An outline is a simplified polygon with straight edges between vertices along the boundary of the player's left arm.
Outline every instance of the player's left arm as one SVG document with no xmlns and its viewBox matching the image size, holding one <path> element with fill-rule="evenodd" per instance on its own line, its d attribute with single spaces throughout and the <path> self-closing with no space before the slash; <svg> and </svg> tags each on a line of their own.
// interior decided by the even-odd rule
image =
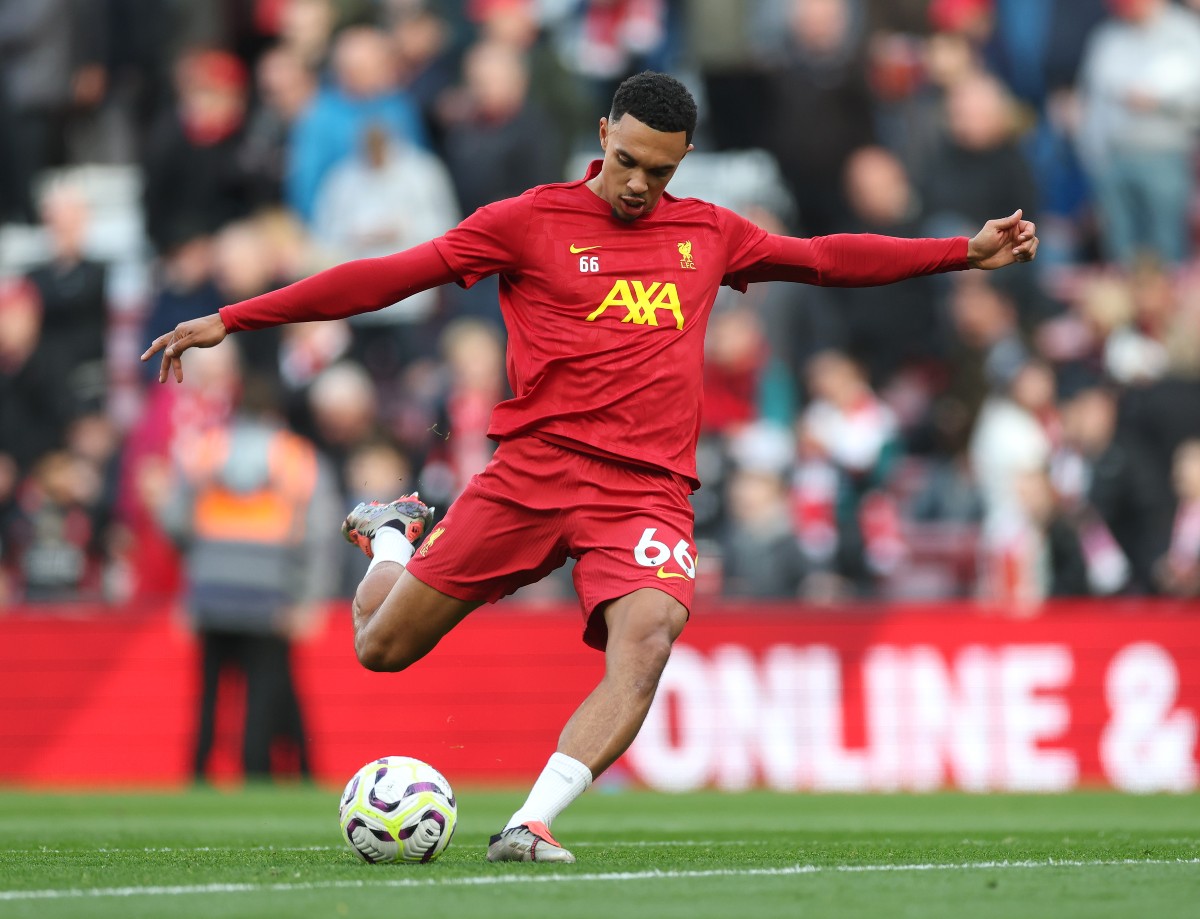
<svg viewBox="0 0 1200 919">
<path fill-rule="evenodd" d="M 970 268 L 993 269 L 1034 259 L 1037 249 L 1036 226 L 1018 211 L 1008 217 L 989 220 L 975 237 L 929 238 L 910 239 L 872 234 L 836 234 L 822 237 L 802 238 L 762 233 L 732 256 L 726 282 L 741 290 L 748 283 L 767 281 L 788 281 L 824 286 L 857 287 L 882 285 L 920 276 Z"/>
</svg>

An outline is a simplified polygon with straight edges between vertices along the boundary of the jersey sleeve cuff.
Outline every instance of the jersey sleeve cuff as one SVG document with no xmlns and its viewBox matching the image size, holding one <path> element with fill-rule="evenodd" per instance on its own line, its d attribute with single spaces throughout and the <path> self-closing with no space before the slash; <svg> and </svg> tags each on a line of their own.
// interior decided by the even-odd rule
<svg viewBox="0 0 1200 919">
<path fill-rule="evenodd" d="M 233 333 L 241 330 L 231 306 L 224 306 L 219 308 L 218 312 L 227 333 Z"/>
</svg>

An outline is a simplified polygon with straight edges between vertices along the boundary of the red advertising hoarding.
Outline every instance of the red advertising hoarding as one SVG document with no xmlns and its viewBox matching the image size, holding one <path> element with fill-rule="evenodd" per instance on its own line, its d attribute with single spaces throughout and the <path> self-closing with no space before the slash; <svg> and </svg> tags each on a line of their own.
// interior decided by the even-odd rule
<svg viewBox="0 0 1200 919">
<path fill-rule="evenodd" d="M 988 613 L 971 604 L 819 612 L 793 607 L 729 607 L 696 615 L 677 645 L 651 715 L 621 766 L 635 781 L 660 789 L 768 787 L 791 790 L 1061 790 L 1099 784 L 1132 791 L 1185 791 L 1198 787 L 1197 720 L 1200 704 L 1200 606 L 1183 604 L 1078 603 L 1052 605 L 1036 618 L 1016 620 Z M 296 666 L 314 769 L 321 780 L 340 783 L 364 761 L 389 753 L 427 758 L 459 783 L 528 781 L 545 763 L 566 718 L 602 675 L 603 657 L 581 645 L 576 610 L 503 606 L 479 610 L 427 658 L 403 674 L 369 674 L 354 659 L 346 610 L 333 607 L 323 631 L 297 646 Z M 198 681 L 196 644 L 176 620 L 160 611 L 19 610 L 0 617 L 0 783 L 170 786 L 188 780 Z M 236 704 L 219 721 L 217 776 L 236 777 Z"/>
</svg>

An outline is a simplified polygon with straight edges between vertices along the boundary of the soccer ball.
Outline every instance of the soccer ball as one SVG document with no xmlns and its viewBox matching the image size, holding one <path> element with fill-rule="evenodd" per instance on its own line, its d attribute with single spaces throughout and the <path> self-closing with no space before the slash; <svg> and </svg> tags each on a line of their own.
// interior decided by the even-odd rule
<svg viewBox="0 0 1200 919">
<path fill-rule="evenodd" d="M 456 827 L 457 817 L 456 801 L 450 784 L 437 770 L 421 760 L 400 756 L 388 756 L 368 763 L 358 770 L 348 783 L 340 799 L 339 816 L 342 834 L 352 850 L 367 863 L 395 862 L 426 863 L 435 859 L 448 847 Z"/>
</svg>

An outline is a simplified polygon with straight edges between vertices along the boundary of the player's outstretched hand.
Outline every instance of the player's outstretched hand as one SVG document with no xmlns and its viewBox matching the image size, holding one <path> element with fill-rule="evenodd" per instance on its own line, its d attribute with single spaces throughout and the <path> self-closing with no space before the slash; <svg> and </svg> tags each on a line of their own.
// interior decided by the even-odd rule
<svg viewBox="0 0 1200 919">
<path fill-rule="evenodd" d="M 968 261 L 971 268 L 996 269 L 1018 262 L 1027 262 L 1035 258 L 1038 245 L 1035 223 L 1022 219 L 1022 210 L 1018 209 L 1011 215 L 1004 218 L 989 220 L 977 235 L 968 242 Z"/>
<path fill-rule="evenodd" d="M 183 381 L 183 371 L 181 357 L 184 351 L 193 347 L 209 348 L 219 344 L 225 337 L 227 333 L 219 312 L 181 323 L 172 331 L 156 338 L 149 347 L 141 356 L 141 361 L 146 361 L 162 350 L 161 364 L 158 377 L 160 383 L 167 382 L 169 372 L 173 374 L 178 383 Z"/>
</svg>

